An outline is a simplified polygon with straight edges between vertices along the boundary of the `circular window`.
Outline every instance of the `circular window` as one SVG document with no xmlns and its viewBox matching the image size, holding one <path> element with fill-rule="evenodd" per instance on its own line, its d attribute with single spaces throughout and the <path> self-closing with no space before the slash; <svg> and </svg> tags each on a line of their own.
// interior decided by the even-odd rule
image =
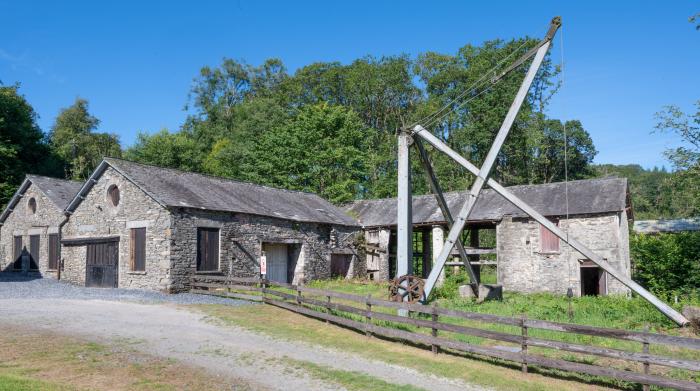
<svg viewBox="0 0 700 391">
<path fill-rule="evenodd" d="M 114 207 L 118 206 L 118 205 L 120 201 L 120 192 L 117 186 L 115 185 L 111 185 L 108 189 L 108 196 L 109 200 Z"/>
<path fill-rule="evenodd" d="M 36 212 L 37 206 L 35 198 L 30 198 L 28 201 L 28 210 L 33 214 L 37 213 Z"/>
</svg>

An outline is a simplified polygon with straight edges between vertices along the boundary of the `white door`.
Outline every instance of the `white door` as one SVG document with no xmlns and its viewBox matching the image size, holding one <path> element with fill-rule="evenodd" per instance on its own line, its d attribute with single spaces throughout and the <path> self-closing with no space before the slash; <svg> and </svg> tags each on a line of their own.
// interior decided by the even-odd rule
<svg viewBox="0 0 700 391">
<path fill-rule="evenodd" d="M 262 247 L 266 253 L 267 265 L 267 279 L 273 281 L 287 283 L 288 281 L 288 256 L 287 245 L 283 244 L 266 244 Z"/>
</svg>

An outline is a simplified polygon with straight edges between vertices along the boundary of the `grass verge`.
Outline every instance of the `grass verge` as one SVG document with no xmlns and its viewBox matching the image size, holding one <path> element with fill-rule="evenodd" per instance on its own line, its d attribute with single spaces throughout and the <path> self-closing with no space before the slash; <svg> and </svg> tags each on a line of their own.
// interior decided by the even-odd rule
<svg viewBox="0 0 700 391">
<path fill-rule="evenodd" d="M 297 360 L 286 357 L 279 360 L 289 367 L 302 370 L 311 377 L 333 384 L 337 384 L 349 391 L 361 391 L 365 390 L 382 391 L 419 391 L 424 389 L 414 387 L 409 385 L 397 385 L 389 383 L 375 377 L 370 376 L 360 372 L 340 370 L 306 361 Z"/>
<path fill-rule="evenodd" d="M 172 360 L 158 358 L 140 353 L 130 348 L 128 343 L 117 343 L 113 347 L 79 340 L 72 338 L 25 330 L 3 329 L 0 339 L 0 391 L 65 390 L 194 390 L 218 390 L 231 389 L 232 384 L 223 384 L 220 378 L 216 378 Z M 240 389 L 250 389 L 250 385 L 238 380 L 234 385 Z"/>
<path fill-rule="evenodd" d="M 331 325 L 278 308 L 266 305 L 233 307 L 220 305 L 198 305 L 197 307 L 210 316 L 213 320 L 259 332 L 283 339 L 305 342 L 357 354 L 364 357 L 414 369 L 421 372 L 443 377 L 462 380 L 469 383 L 507 390 L 590 390 L 619 385 L 613 381 L 604 382 L 581 375 L 542 370 L 538 373 L 521 374 L 519 365 L 488 359 L 475 360 L 456 355 L 446 354 L 434 355 L 429 351 L 404 344 L 372 338 L 370 343 L 366 337 L 354 331 Z"/>
</svg>

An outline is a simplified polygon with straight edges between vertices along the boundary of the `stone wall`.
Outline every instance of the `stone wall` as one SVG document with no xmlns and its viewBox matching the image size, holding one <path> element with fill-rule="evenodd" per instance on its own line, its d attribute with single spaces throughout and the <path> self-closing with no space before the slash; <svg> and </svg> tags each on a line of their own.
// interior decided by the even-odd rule
<svg viewBox="0 0 700 391">
<path fill-rule="evenodd" d="M 560 251 L 556 253 L 540 253 L 540 236 L 539 225 L 536 221 L 525 218 L 512 218 L 507 216 L 497 225 L 498 283 L 503 285 L 504 290 L 529 293 L 534 292 L 550 292 L 560 294 L 565 294 L 570 285 L 576 295 L 580 295 L 580 262 L 584 260 L 583 256 L 560 240 Z M 601 256 L 625 275 L 630 276 L 629 248 L 626 215 L 622 212 L 603 215 L 587 216 L 578 216 L 560 220 L 559 226 L 570 235 Z M 609 275 L 607 275 L 607 294 L 627 294 L 630 290 Z"/>
<path fill-rule="evenodd" d="M 295 262 L 293 283 L 303 283 L 312 279 L 328 278 L 330 274 L 330 256 L 333 252 L 354 254 L 349 274 L 353 276 L 365 276 L 364 258 L 352 247 L 353 237 L 360 229 L 355 227 L 333 226 L 325 224 L 303 223 L 263 216 L 222 212 L 207 211 L 185 208 L 181 208 L 172 211 L 172 235 L 170 239 L 172 279 L 172 291 L 181 291 L 189 289 L 190 279 L 195 273 L 205 275 L 210 273 L 196 271 L 197 253 L 197 227 L 219 228 L 219 271 L 215 273 L 240 277 L 251 277 L 259 275 L 259 261 L 264 243 L 285 243 L 290 245 L 289 249 L 291 256 Z"/>
<path fill-rule="evenodd" d="M 4 225 L 0 229 L 0 270 L 11 270 L 14 259 L 13 241 L 15 236 L 22 236 L 23 246 L 30 250 L 29 235 L 40 235 L 40 252 L 38 264 L 39 270 L 43 277 L 56 278 L 56 270 L 48 270 L 48 246 L 49 242 L 48 235 L 54 233 L 58 233 L 59 226 L 65 217 L 63 213 L 42 191 L 32 184 L 26 191 L 5 221 Z M 36 202 L 36 212 L 32 213 L 28 206 L 28 202 L 33 197 Z"/>
<path fill-rule="evenodd" d="M 119 236 L 118 284 L 119 288 L 140 288 L 167 291 L 171 291 L 170 260 L 171 226 L 170 213 L 141 190 L 111 167 L 108 167 L 76 209 L 62 229 L 62 239 L 93 238 Z M 84 286 L 86 274 L 86 245 L 63 245 L 61 254 L 64 264 L 61 278 Z M 130 229 L 146 227 L 146 254 L 145 271 L 132 271 L 129 264 L 130 244 Z M 120 200 L 117 206 L 113 206 L 107 192 L 111 185 L 116 185 L 120 193 Z"/>
</svg>

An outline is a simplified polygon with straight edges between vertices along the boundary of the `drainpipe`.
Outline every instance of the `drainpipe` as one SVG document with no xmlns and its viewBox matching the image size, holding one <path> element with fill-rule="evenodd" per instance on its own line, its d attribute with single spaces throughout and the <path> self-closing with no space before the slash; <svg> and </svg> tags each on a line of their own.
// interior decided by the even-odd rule
<svg viewBox="0 0 700 391">
<path fill-rule="evenodd" d="M 57 280 L 61 280 L 61 271 L 63 267 L 62 250 L 62 243 L 61 245 L 62 237 L 62 229 L 64 225 L 68 222 L 69 218 L 69 213 L 65 213 L 65 217 L 58 227 L 58 255 Z"/>
</svg>

